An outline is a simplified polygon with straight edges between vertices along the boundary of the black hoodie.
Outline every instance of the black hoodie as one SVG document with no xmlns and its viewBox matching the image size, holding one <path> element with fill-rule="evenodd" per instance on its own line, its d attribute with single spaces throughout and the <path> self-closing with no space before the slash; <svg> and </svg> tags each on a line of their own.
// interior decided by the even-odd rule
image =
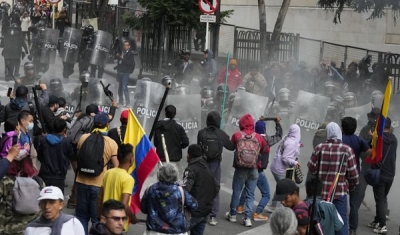
<svg viewBox="0 0 400 235">
<path fill-rule="evenodd" d="M 204 155 L 190 160 L 188 167 L 185 169 L 183 178 L 185 185 L 186 190 L 197 200 L 198 204 L 198 209 L 195 211 L 191 211 L 192 217 L 196 218 L 205 217 L 209 215 L 212 209 L 214 199 L 217 195 L 220 189 L 219 185 L 216 181 L 213 174 L 208 167 Z"/>
<path fill-rule="evenodd" d="M 163 120 L 157 122 L 154 138 L 154 144 L 156 148 L 157 153 L 161 161 L 165 161 L 165 157 L 161 139 L 161 134 L 164 134 L 165 142 L 167 149 L 170 162 L 176 162 L 182 160 L 182 149 L 186 148 L 189 144 L 189 140 L 183 127 L 174 120 L 167 119 Z"/>
<path fill-rule="evenodd" d="M 206 122 L 207 126 L 207 127 L 203 129 L 198 132 L 197 140 L 197 144 L 200 144 L 201 140 L 201 137 L 206 130 L 207 129 L 212 129 L 217 132 L 216 133 L 218 137 L 221 142 L 220 142 L 223 146 L 225 148 L 228 150 L 233 151 L 235 148 L 234 144 L 231 142 L 230 138 L 225 132 L 220 129 L 220 122 L 221 118 L 219 113 L 217 111 L 213 111 L 208 114 Z M 221 161 L 222 159 L 222 151 L 219 156 L 216 158 L 208 162 L 217 161 Z"/>
<path fill-rule="evenodd" d="M 381 167 L 381 178 L 384 180 L 393 180 L 395 175 L 396 169 L 396 164 L 397 146 L 398 142 L 397 139 L 394 134 L 393 134 L 389 132 L 384 132 L 383 137 L 383 144 L 384 142 L 383 150 L 382 161 L 385 156 L 385 161 L 383 165 Z"/>
</svg>

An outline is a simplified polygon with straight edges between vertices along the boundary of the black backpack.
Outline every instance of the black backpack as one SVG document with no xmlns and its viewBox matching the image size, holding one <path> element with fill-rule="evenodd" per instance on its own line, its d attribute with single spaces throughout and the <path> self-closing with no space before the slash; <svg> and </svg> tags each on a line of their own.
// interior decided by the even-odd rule
<svg viewBox="0 0 400 235">
<path fill-rule="evenodd" d="M 103 169 L 106 165 L 104 162 L 104 138 L 102 133 L 98 132 L 95 132 L 90 134 L 88 138 L 84 141 L 78 153 L 78 169 L 79 173 L 85 175 L 95 177 L 100 175 L 103 171 Z"/>
<path fill-rule="evenodd" d="M 218 157 L 222 152 L 223 151 L 223 147 L 220 141 L 218 136 L 217 131 L 214 127 L 208 127 L 203 130 L 199 140 L 200 146 L 202 147 L 203 153 L 207 158 L 207 162 L 208 161 L 219 158 Z"/>
</svg>

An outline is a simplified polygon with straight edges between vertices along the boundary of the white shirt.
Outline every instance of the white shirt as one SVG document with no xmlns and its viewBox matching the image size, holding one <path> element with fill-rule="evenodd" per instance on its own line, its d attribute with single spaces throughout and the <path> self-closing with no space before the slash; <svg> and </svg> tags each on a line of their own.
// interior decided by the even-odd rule
<svg viewBox="0 0 400 235">
<path fill-rule="evenodd" d="M 84 235 L 85 233 L 83 226 L 77 218 L 74 218 L 64 223 L 61 231 L 61 235 Z M 31 227 L 29 227 L 25 229 L 24 235 L 50 235 L 51 231 L 51 227 L 35 227 L 37 228 Z"/>
<path fill-rule="evenodd" d="M 20 18 L 21 24 L 21 31 L 24 32 L 28 31 L 28 29 L 30 25 L 30 18 L 29 16 L 24 18 L 22 17 Z"/>
</svg>

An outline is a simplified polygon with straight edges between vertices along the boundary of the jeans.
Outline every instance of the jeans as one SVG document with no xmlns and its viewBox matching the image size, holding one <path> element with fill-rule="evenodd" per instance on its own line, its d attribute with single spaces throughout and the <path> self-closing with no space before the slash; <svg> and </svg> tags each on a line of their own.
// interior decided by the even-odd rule
<svg viewBox="0 0 400 235">
<path fill-rule="evenodd" d="M 117 76 L 117 80 L 119 81 L 118 93 L 119 99 L 119 103 L 122 104 L 124 100 L 123 94 L 124 95 L 125 95 L 126 106 L 130 104 L 130 100 L 128 86 L 129 74 L 127 73 L 122 73 L 118 72 Z"/>
<path fill-rule="evenodd" d="M 379 223 L 379 227 L 386 226 L 386 217 L 388 205 L 387 200 L 387 196 L 389 192 L 393 182 L 393 180 L 386 180 L 381 178 L 378 184 L 379 185 L 374 186 L 373 189 L 374 196 L 376 205 L 376 215 L 374 221 Z"/>
<path fill-rule="evenodd" d="M 203 217 L 196 218 L 192 217 L 190 220 L 190 234 L 193 235 L 203 235 L 206 226 L 207 220 L 207 216 Z"/>
<path fill-rule="evenodd" d="M 286 178 L 285 175 L 281 175 L 275 174 L 275 173 L 271 171 L 272 175 L 273 175 L 276 182 L 276 183 Z M 272 205 L 270 206 L 275 207 L 279 204 L 281 203 L 277 201 L 272 201 Z M 274 197 L 276 194 L 276 192 L 274 192 Z"/>
<path fill-rule="evenodd" d="M 262 213 L 265 207 L 269 201 L 270 199 L 270 189 L 267 178 L 263 171 L 260 171 L 258 175 L 257 186 L 261 193 L 261 197 L 262 196 L 256 209 L 256 213 L 258 214 Z M 243 190 L 241 195 L 239 205 L 240 205 L 244 206 L 246 194 L 245 190 Z"/>
<path fill-rule="evenodd" d="M 360 201 L 360 194 L 359 189 L 360 191 L 360 187 L 358 184 L 353 191 L 349 191 L 350 203 L 349 223 L 349 229 L 352 230 L 357 230 L 358 226 L 358 212 L 360 204 L 359 199 Z"/>
<path fill-rule="evenodd" d="M 80 183 L 76 183 L 77 187 L 77 195 L 76 208 L 75 213 L 77 218 L 83 226 L 86 235 L 88 235 L 88 225 L 90 219 L 93 224 L 98 222 L 97 203 L 97 198 L 100 192 L 100 188 L 95 186 L 85 185 Z"/>
<path fill-rule="evenodd" d="M 344 224 L 340 232 L 335 232 L 336 235 L 348 235 L 348 230 L 347 211 L 347 195 L 345 195 L 341 197 L 333 200 L 333 204 L 334 204 L 338 212 L 342 218 Z"/>
<path fill-rule="evenodd" d="M 221 175 L 221 163 L 218 161 L 213 161 L 215 162 L 210 162 L 209 161 L 208 166 L 211 172 L 214 176 L 215 180 L 217 181 L 218 185 L 220 185 Z M 210 217 L 215 217 L 217 216 L 219 212 L 220 200 L 219 195 L 219 191 L 217 195 L 214 199 L 214 200 L 211 213 L 210 212 Z"/>
<path fill-rule="evenodd" d="M 236 168 L 234 174 L 232 184 L 232 190 L 233 190 L 231 199 L 230 208 L 230 215 L 234 215 L 238 214 L 236 210 L 239 204 L 240 196 L 243 186 L 246 193 L 244 219 L 251 218 L 251 214 L 253 210 L 254 200 L 254 195 L 255 189 L 257 185 L 258 175 L 258 169 L 240 168 Z"/>
</svg>

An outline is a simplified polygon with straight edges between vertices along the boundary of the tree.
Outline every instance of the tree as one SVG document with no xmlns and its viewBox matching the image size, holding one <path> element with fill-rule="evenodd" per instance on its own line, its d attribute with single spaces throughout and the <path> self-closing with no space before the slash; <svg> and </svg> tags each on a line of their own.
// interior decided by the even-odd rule
<svg viewBox="0 0 400 235">
<path fill-rule="evenodd" d="M 266 40 L 267 32 L 266 15 L 266 11 L 265 0 L 258 0 L 259 17 L 260 31 L 260 60 L 261 64 L 264 64 L 266 61 Z"/>
<path fill-rule="evenodd" d="M 272 44 L 272 45 L 268 54 L 268 57 L 270 61 L 274 58 L 274 55 L 277 50 L 279 46 L 280 35 L 282 31 L 283 26 L 291 1 L 292 0 L 283 0 L 283 2 L 278 15 L 277 20 L 274 27 L 274 31 L 273 31 L 271 40 Z"/>
<path fill-rule="evenodd" d="M 317 3 L 319 7 L 324 8 L 328 10 L 336 10 L 335 16 L 333 21 L 336 23 L 341 22 L 340 17 L 344 7 L 350 7 L 355 11 L 359 13 L 367 12 L 371 12 L 371 15 L 366 19 L 368 20 L 382 17 L 386 15 L 385 8 L 391 8 L 393 18 L 395 22 L 399 15 L 400 11 L 400 4 L 399 0 L 319 0 Z"/>
</svg>

